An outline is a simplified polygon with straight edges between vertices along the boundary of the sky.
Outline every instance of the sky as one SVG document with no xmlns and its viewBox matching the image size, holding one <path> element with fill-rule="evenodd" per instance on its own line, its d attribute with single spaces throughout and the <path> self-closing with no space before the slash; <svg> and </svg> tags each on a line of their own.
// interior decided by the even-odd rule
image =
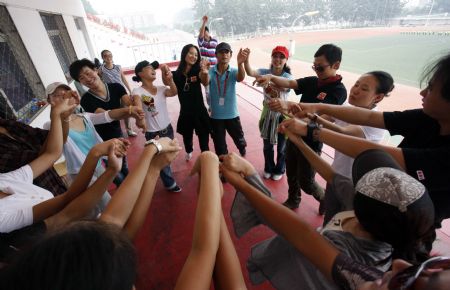
<svg viewBox="0 0 450 290">
<path fill-rule="evenodd" d="M 124 1 L 114 0 L 89 0 L 94 9 L 99 13 L 104 14 L 113 14 L 124 13 L 124 14 L 136 12 L 143 12 L 147 11 L 153 13 L 157 23 L 164 24 L 171 26 L 175 14 L 182 9 L 192 7 L 192 0 L 128 0 Z"/>
</svg>

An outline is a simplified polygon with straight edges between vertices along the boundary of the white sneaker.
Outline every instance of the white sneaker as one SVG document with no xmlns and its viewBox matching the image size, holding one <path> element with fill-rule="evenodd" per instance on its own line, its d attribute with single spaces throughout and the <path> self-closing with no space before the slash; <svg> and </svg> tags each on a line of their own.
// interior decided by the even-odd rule
<svg viewBox="0 0 450 290">
<path fill-rule="evenodd" d="M 271 173 L 265 172 L 264 170 L 263 177 L 265 179 L 270 179 L 271 177 Z"/>
<path fill-rule="evenodd" d="M 186 153 L 185 158 L 186 162 L 187 161 L 191 160 L 192 156 L 192 152 L 188 153 Z"/>
<path fill-rule="evenodd" d="M 283 175 L 281 174 L 274 174 L 271 176 L 272 180 L 277 181 L 281 179 Z"/>
</svg>

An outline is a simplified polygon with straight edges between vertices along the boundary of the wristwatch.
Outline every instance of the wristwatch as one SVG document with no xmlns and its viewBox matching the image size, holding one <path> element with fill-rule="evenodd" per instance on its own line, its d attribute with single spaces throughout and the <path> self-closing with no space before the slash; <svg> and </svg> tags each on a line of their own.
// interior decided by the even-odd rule
<svg viewBox="0 0 450 290">
<path fill-rule="evenodd" d="M 144 147 L 148 146 L 150 144 L 156 145 L 155 146 L 157 150 L 157 153 L 155 154 L 159 154 L 162 150 L 163 149 L 161 144 L 155 139 L 151 139 L 149 140 L 144 143 Z"/>
</svg>

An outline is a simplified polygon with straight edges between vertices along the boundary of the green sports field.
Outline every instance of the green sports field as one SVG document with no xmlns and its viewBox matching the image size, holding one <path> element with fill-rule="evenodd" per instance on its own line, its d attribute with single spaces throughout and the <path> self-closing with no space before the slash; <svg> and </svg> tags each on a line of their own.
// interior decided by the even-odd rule
<svg viewBox="0 0 450 290">
<path fill-rule="evenodd" d="M 400 33 L 396 35 L 382 36 L 378 36 L 333 42 L 343 49 L 343 58 L 341 66 L 341 70 L 347 71 L 359 74 L 373 70 L 384 70 L 392 74 L 396 82 L 411 86 L 419 87 L 419 82 L 423 68 L 431 61 L 446 53 L 450 52 L 450 36 L 428 35 L 408 35 Z M 297 42 L 294 58 L 304 61 L 312 62 L 314 53 L 322 43 L 303 45 Z"/>
</svg>

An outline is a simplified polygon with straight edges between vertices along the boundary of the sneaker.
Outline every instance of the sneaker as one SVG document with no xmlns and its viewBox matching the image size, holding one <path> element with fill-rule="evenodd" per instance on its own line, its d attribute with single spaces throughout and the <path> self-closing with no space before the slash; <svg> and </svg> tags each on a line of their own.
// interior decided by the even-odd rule
<svg viewBox="0 0 450 290">
<path fill-rule="evenodd" d="M 239 149 L 240 155 L 243 157 L 245 157 L 246 153 L 246 149 L 244 147 L 243 149 Z"/>
<path fill-rule="evenodd" d="M 182 191 L 181 187 L 180 187 L 177 185 L 175 185 L 175 186 L 169 189 L 166 189 L 171 192 L 177 193 Z"/>
<path fill-rule="evenodd" d="M 285 206 L 289 208 L 290 209 L 297 209 L 299 207 L 299 203 L 293 201 L 289 199 L 288 199 L 282 204 Z"/>
<path fill-rule="evenodd" d="M 264 170 L 263 177 L 265 179 L 270 179 L 271 177 L 271 173 L 265 172 Z"/>
<path fill-rule="evenodd" d="M 188 153 L 186 153 L 185 158 L 186 162 L 187 161 L 191 160 L 192 156 L 192 152 Z"/>
<path fill-rule="evenodd" d="M 136 137 L 137 135 L 137 133 L 130 129 L 128 129 L 127 132 L 128 136 L 131 137 Z"/>
<path fill-rule="evenodd" d="M 274 174 L 271 176 L 272 180 L 277 181 L 281 179 L 283 175 L 281 174 Z"/>
</svg>

